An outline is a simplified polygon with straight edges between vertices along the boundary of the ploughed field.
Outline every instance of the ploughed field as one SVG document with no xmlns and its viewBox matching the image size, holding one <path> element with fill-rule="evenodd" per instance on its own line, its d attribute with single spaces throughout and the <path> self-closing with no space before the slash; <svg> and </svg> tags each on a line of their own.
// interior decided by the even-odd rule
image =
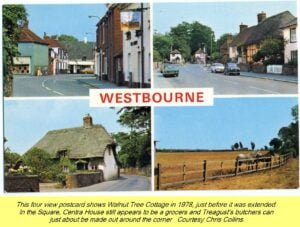
<svg viewBox="0 0 300 227">
<path fill-rule="evenodd" d="M 156 168 L 159 162 L 160 184 L 160 189 L 234 189 L 277 188 L 290 188 L 298 187 L 299 183 L 298 177 L 298 160 L 291 159 L 283 166 L 274 169 L 270 169 L 270 163 L 261 162 L 250 164 L 246 164 L 244 163 L 238 166 L 238 173 L 250 173 L 236 176 L 236 156 L 242 153 L 247 154 L 253 151 L 229 151 L 227 152 L 156 152 Z M 293 181 L 279 184 L 268 183 L 273 180 L 277 182 L 276 179 L 268 179 L 272 174 L 277 173 L 291 165 L 293 166 L 287 171 L 292 177 L 281 180 Z M 280 161 L 279 156 L 272 157 L 272 167 L 278 165 Z M 261 176 L 261 184 L 252 184 L 254 180 L 260 182 L 258 176 Z M 236 182 L 236 184 L 230 184 L 229 181 L 236 181 L 239 179 L 240 182 Z M 245 180 L 250 177 L 252 182 Z M 204 182 L 203 180 L 205 175 L 206 181 Z M 266 174 L 268 177 L 262 177 Z M 256 172 L 257 168 L 260 172 Z"/>
</svg>

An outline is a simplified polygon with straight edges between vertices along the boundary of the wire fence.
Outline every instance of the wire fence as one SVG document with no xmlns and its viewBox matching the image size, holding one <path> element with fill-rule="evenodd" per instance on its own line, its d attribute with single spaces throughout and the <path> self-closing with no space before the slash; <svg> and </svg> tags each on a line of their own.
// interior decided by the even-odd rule
<svg viewBox="0 0 300 227">
<path fill-rule="evenodd" d="M 155 169 L 156 185 L 156 189 L 158 190 L 182 184 L 189 183 L 198 182 L 216 179 L 221 178 L 230 177 L 262 171 L 267 170 L 271 170 L 286 164 L 288 160 L 292 157 L 291 153 L 288 154 L 280 155 L 257 158 L 252 158 L 241 160 L 201 160 L 197 162 L 193 162 L 171 165 L 162 164 L 158 163 Z"/>
</svg>

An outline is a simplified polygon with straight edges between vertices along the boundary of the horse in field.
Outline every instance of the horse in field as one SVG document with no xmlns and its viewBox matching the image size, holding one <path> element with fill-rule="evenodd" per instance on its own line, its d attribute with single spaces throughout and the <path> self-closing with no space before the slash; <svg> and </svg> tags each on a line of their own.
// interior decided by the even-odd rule
<svg viewBox="0 0 300 227">
<path fill-rule="evenodd" d="M 237 164 L 239 168 L 239 171 L 241 171 L 241 165 L 246 164 L 248 169 L 249 171 L 251 166 L 251 169 L 255 168 L 254 167 L 255 162 L 256 164 L 256 159 L 258 154 L 256 153 L 249 153 L 247 154 L 238 154 L 236 158 Z"/>
<path fill-rule="evenodd" d="M 260 153 L 257 153 L 256 158 L 256 160 L 258 163 L 261 162 L 266 166 L 264 167 L 269 167 L 271 164 L 272 160 L 272 156 L 274 156 L 274 154 L 270 151 L 268 151 L 268 152 L 264 154 Z"/>
</svg>

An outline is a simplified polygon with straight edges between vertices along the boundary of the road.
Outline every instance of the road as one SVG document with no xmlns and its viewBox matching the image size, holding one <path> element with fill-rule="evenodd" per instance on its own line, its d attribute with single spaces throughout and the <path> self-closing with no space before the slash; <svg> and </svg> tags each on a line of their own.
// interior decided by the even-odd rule
<svg viewBox="0 0 300 227">
<path fill-rule="evenodd" d="M 113 191 L 150 191 L 151 189 L 151 183 L 150 178 L 142 176 L 132 175 L 122 175 L 118 180 L 108 181 L 92 185 L 85 187 L 69 189 L 63 189 L 47 188 L 45 189 L 41 188 L 40 191 L 43 192 L 91 192 L 104 191 L 108 192 Z"/>
<path fill-rule="evenodd" d="M 224 74 L 211 73 L 208 69 L 198 64 L 187 64 L 180 67 L 179 76 L 177 77 L 169 77 L 165 78 L 159 73 L 154 73 L 154 84 L 155 88 L 189 88 L 210 87 L 214 88 L 214 94 L 219 95 L 253 95 L 276 94 L 297 94 L 298 83 L 293 83 L 256 78 L 241 76 L 224 76 Z"/>
<path fill-rule="evenodd" d="M 54 76 L 46 76 L 36 77 L 24 75 L 20 75 L 14 76 L 13 87 L 13 97 L 37 97 L 60 96 L 89 96 L 89 88 L 117 88 L 114 84 L 101 81 L 97 80 L 95 76 L 82 74 L 62 74 Z"/>
</svg>

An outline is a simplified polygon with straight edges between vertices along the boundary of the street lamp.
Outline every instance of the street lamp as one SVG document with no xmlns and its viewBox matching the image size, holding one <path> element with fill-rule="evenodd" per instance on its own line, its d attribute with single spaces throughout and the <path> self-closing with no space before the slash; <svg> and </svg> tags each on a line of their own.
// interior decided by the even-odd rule
<svg viewBox="0 0 300 227">
<path fill-rule="evenodd" d="M 98 16 L 93 15 L 89 15 L 88 18 L 98 18 L 100 21 L 100 17 Z"/>
</svg>

